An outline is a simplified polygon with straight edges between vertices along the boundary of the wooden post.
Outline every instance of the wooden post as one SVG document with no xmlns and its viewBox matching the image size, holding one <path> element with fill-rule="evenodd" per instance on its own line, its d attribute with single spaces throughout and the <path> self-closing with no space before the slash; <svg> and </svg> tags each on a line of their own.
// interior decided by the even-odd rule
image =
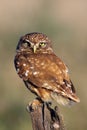
<svg viewBox="0 0 87 130">
<path fill-rule="evenodd" d="M 52 106 L 45 103 L 40 102 L 38 99 L 36 99 L 39 103 L 39 105 L 37 105 L 35 104 L 36 100 L 35 102 L 28 105 L 27 107 L 29 114 L 30 112 L 31 117 L 33 130 L 65 130 L 63 120 L 61 114 L 60 116 L 59 108 L 56 106 L 54 109 L 50 107 Z"/>
</svg>

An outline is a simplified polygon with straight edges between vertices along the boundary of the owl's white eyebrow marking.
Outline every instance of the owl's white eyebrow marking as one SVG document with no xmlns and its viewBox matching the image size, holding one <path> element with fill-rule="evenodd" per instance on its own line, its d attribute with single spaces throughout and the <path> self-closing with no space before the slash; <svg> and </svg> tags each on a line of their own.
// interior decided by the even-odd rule
<svg viewBox="0 0 87 130">
<path fill-rule="evenodd" d="M 25 75 L 26 76 L 28 76 L 29 70 L 26 70 Z"/>
<path fill-rule="evenodd" d="M 27 39 L 24 41 L 29 42 L 31 42 Z"/>
<path fill-rule="evenodd" d="M 26 42 L 30 43 L 32 47 L 33 44 L 30 40 L 26 39 Z"/>
</svg>

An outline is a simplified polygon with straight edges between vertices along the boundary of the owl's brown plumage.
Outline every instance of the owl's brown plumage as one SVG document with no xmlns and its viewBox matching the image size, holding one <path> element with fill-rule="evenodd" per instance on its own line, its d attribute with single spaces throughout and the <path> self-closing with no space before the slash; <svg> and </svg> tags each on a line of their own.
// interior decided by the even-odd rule
<svg viewBox="0 0 87 130">
<path fill-rule="evenodd" d="M 71 104 L 72 100 L 74 102 L 78 102 L 80 101 L 78 97 L 76 95 L 75 89 L 69 77 L 68 70 L 66 66 L 61 60 L 61 59 L 56 56 L 53 51 L 52 47 L 51 42 L 47 36 L 41 33 L 29 33 L 31 34 L 26 34 L 26 35 L 21 37 L 17 46 L 15 60 L 14 59 L 16 69 L 18 74 L 23 80 L 25 84 L 30 91 L 34 93 L 39 97 L 45 102 L 48 102 L 52 100 L 50 99 L 54 99 L 59 103 L 60 103 L 64 105 L 67 104 Z"/>
</svg>

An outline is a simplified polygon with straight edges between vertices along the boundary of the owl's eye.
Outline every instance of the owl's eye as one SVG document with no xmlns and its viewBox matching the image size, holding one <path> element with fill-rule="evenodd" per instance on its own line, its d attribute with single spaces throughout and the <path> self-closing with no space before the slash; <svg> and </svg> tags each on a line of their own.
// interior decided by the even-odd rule
<svg viewBox="0 0 87 130">
<path fill-rule="evenodd" d="M 23 41 L 23 44 L 24 48 L 30 47 L 31 46 L 30 42 L 26 41 Z"/>
<path fill-rule="evenodd" d="M 28 47 L 28 43 L 26 42 L 27 43 L 23 43 L 23 45 L 26 49 Z"/>
<path fill-rule="evenodd" d="M 40 42 L 40 44 L 39 44 L 42 48 L 46 47 L 46 43 L 44 42 Z"/>
</svg>

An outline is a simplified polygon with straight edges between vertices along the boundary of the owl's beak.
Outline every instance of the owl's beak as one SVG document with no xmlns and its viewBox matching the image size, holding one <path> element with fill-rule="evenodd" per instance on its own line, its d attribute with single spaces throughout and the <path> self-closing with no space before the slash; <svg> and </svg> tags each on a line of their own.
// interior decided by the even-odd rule
<svg viewBox="0 0 87 130">
<path fill-rule="evenodd" d="M 37 46 L 36 48 L 35 44 L 33 48 L 34 53 L 36 53 Z"/>
</svg>

